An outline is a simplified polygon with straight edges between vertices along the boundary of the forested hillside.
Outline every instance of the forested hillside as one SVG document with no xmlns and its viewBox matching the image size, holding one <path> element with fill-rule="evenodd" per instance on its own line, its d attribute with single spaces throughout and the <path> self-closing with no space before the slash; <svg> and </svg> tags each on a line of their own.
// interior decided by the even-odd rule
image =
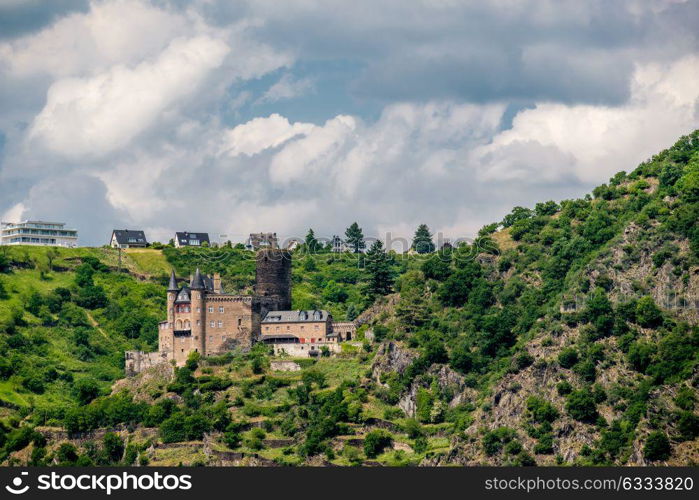
<svg viewBox="0 0 699 500">
<path fill-rule="evenodd" d="M 100 249 L 59 250 L 0 248 L 0 397 L 1 401 L 0 460 L 10 463 L 270 464 L 482 464 L 693 464 L 699 461 L 699 419 L 696 406 L 699 342 L 699 132 L 695 132 L 628 173 L 620 172 L 585 198 L 515 208 L 502 221 L 483 228 L 473 245 L 410 256 L 388 253 L 377 243 L 364 255 L 335 255 L 315 247 L 312 238 L 293 255 L 294 308 L 328 308 L 338 320 L 358 318 L 360 343 L 346 346 L 341 356 L 299 361 L 301 372 L 274 372 L 265 346 L 212 359 L 192 358 L 185 368 L 156 370 L 108 387 L 120 374 L 124 348 L 154 348 L 157 321 L 164 313 L 164 283 L 170 265 L 184 278 L 197 266 L 208 272 L 222 272 L 227 290 L 249 290 L 255 276 L 252 253 L 230 247 L 188 250 L 166 248 L 125 255 L 121 273 L 113 250 Z M 362 341 L 369 329 L 375 341 Z"/>
</svg>

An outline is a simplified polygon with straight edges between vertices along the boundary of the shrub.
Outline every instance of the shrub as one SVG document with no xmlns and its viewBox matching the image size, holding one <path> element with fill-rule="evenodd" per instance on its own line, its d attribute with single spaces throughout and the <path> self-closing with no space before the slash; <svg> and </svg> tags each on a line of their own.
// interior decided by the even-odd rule
<svg viewBox="0 0 699 500">
<path fill-rule="evenodd" d="M 116 434 L 108 431 L 103 438 L 103 450 L 108 463 L 117 463 L 121 460 L 124 453 L 124 442 L 122 438 Z"/>
<path fill-rule="evenodd" d="M 564 396 L 562 395 L 567 395 L 571 393 L 573 389 L 572 385 L 567 381 L 563 381 L 557 384 L 557 391 L 559 395 Z"/>
<path fill-rule="evenodd" d="M 670 441 L 667 436 L 661 431 L 655 431 L 650 433 L 646 441 L 643 451 L 645 458 L 652 461 L 665 460 L 670 457 L 671 451 Z"/>
<path fill-rule="evenodd" d="M 699 417 L 690 411 L 682 411 L 679 416 L 677 426 L 679 433 L 679 438 L 684 441 L 695 439 L 699 434 Z"/>
<path fill-rule="evenodd" d="M 374 458 L 379 454 L 387 447 L 391 446 L 392 442 L 392 436 L 385 431 L 381 430 L 373 430 L 366 435 L 364 441 L 364 451 L 367 457 Z"/>
<path fill-rule="evenodd" d="M 516 434 L 514 430 L 506 427 L 501 427 L 491 431 L 487 432 L 482 439 L 483 448 L 486 454 L 490 456 L 494 455 L 500 451 L 502 447 L 514 439 Z"/>
<path fill-rule="evenodd" d="M 653 357 L 656 351 L 656 347 L 652 344 L 648 342 L 636 342 L 631 344 L 628 350 L 627 359 L 633 369 L 641 373 L 645 373 L 652 360 Z"/>
<path fill-rule="evenodd" d="M 653 328 L 659 326 L 662 322 L 662 312 L 655 303 L 652 297 L 646 296 L 638 300 L 636 308 L 636 319 L 639 325 L 646 328 Z"/>
<path fill-rule="evenodd" d="M 87 404 L 99 396 L 100 392 L 99 386 L 94 380 L 86 378 L 78 380 L 75 384 L 74 389 L 74 393 L 81 405 Z"/>
<path fill-rule="evenodd" d="M 589 390 L 578 390 L 572 392 L 568 397 L 566 408 L 571 417 L 579 421 L 589 423 L 593 423 L 597 420 L 598 414 L 593 396 Z"/>
<path fill-rule="evenodd" d="M 595 381 L 596 375 L 596 371 L 595 364 L 592 360 L 588 359 L 577 364 L 576 364 L 573 370 L 584 382 L 591 383 Z"/>
<path fill-rule="evenodd" d="M 527 401 L 527 409 L 532 421 L 538 423 L 548 422 L 550 423 L 555 421 L 559 416 L 558 410 L 549 402 L 543 399 L 532 396 Z"/>
<path fill-rule="evenodd" d="M 564 349 L 560 352 L 558 357 L 558 361 L 561 367 L 566 368 L 572 368 L 578 361 L 578 351 L 574 348 L 570 347 Z"/>
</svg>

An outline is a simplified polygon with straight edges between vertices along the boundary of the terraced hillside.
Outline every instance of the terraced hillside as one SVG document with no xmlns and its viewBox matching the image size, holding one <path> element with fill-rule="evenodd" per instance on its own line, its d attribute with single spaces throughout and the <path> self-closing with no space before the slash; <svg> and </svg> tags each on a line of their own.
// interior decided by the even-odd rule
<svg viewBox="0 0 699 500">
<path fill-rule="evenodd" d="M 185 367 L 174 370 L 165 367 L 114 383 L 110 395 L 103 395 L 117 368 L 117 346 L 152 344 L 148 323 L 162 307 L 163 287 L 158 276 L 143 271 L 174 266 L 182 276 L 197 265 L 207 272 L 223 272 L 225 286 L 244 289 L 252 284 L 252 258 L 241 249 L 163 250 L 161 257 L 129 258 L 141 271 L 114 273 L 113 253 L 86 249 L 87 255 L 61 257 L 60 267 L 48 272 L 55 284 L 44 283 L 40 261 L 27 265 L 16 253 L 5 259 L 5 282 L 3 352 L 9 352 L 0 373 L 15 406 L 4 409 L 0 458 L 7 463 L 60 464 L 255 464 L 374 465 L 695 464 L 699 459 L 699 419 L 696 402 L 699 383 L 699 130 L 627 173 L 620 172 L 583 199 L 541 202 L 531 209 L 517 207 L 500 222 L 484 227 L 475 243 L 422 256 L 389 256 L 377 247 L 367 257 L 294 254 L 294 306 L 329 308 L 337 318 L 355 318 L 360 326 L 357 344 L 347 344 L 342 355 L 281 365 L 261 346 L 217 358 L 191 359 Z M 95 359 L 70 368 L 65 354 L 89 347 Z M 103 366 L 97 392 L 80 379 Z M 35 285 L 40 301 L 17 280 L 24 272 Z M 45 397 L 31 381 L 34 373 L 42 373 Z M 48 354 L 55 344 L 64 353 L 59 364 Z M 85 315 L 85 325 L 71 324 L 73 316 Z M 132 305 L 140 316 L 127 313 Z"/>
</svg>

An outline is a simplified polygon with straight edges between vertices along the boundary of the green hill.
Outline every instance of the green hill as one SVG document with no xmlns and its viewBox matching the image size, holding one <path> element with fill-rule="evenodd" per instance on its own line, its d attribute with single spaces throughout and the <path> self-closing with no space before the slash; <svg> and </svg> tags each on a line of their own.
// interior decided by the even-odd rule
<svg viewBox="0 0 699 500">
<path fill-rule="evenodd" d="M 150 463 L 155 465 L 200 464 L 356 464 L 376 462 L 389 465 L 695 464 L 699 457 L 697 402 L 699 339 L 699 130 L 627 173 L 621 172 L 584 198 L 516 208 L 500 222 L 483 228 L 474 244 L 418 256 L 385 255 L 379 248 L 367 256 L 295 253 L 293 307 L 329 309 L 337 319 L 360 317 L 360 340 L 369 328 L 377 341 L 350 346 L 338 357 L 299 361 L 301 372 L 275 372 L 265 346 L 212 359 L 194 360 L 171 375 L 166 368 L 117 382 L 107 397 L 108 386 L 120 376 L 123 349 L 154 347 L 157 320 L 163 316 L 165 274 L 171 266 L 183 277 L 199 266 L 204 272 L 221 272 L 226 289 L 249 290 L 254 278 L 254 255 L 239 248 L 166 249 L 122 254 L 123 273 L 117 273 L 117 254 L 105 249 L 61 250 L 51 263 L 45 249 L 0 248 L 0 280 L 5 291 L 0 301 L 1 332 L 0 399 L 6 402 L 0 432 L 0 459 L 13 463 Z M 74 440 L 87 433 L 93 440 Z"/>
</svg>

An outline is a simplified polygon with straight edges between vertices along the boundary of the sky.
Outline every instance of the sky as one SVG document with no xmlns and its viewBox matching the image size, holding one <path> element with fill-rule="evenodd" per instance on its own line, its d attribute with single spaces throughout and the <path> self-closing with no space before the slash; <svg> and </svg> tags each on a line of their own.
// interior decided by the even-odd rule
<svg viewBox="0 0 699 500">
<path fill-rule="evenodd" d="M 168 241 L 176 231 L 204 232 L 242 242 L 250 232 L 277 232 L 282 238 L 303 237 L 311 226 L 320 237 L 341 234 L 354 220 L 372 237 L 410 237 L 421 222 L 448 239 L 471 237 L 484 225 L 499 220 L 515 206 L 580 197 L 621 170 L 629 171 L 699 125 L 699 2 L 693 0 L 476 0 L 342 0 L 90 0 L 0 0 L 0 216 L 4 222 L 25 219 L 59 220 L 79 230 L 81 245 L 106 245 L 113 228 L 144 229 L 150 241 Z"/>
</svg>

